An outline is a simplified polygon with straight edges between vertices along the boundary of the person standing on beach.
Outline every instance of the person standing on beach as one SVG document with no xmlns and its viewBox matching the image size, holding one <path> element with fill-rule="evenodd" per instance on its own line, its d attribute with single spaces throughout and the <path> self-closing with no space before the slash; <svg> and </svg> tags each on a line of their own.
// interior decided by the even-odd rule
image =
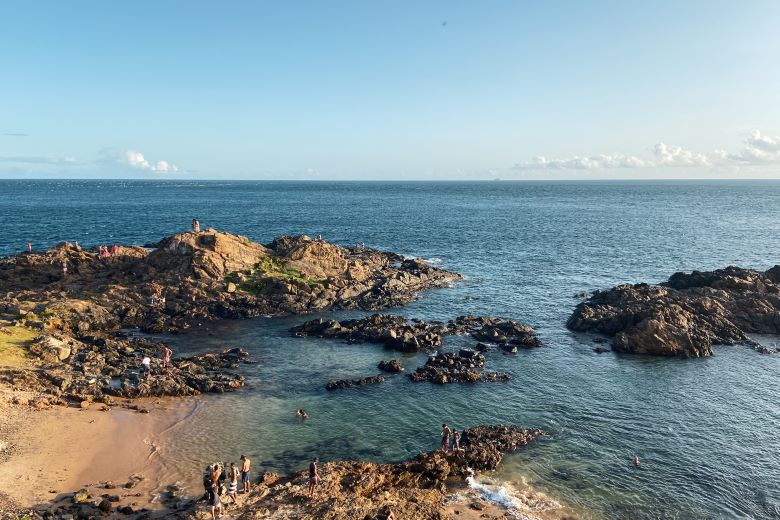
<svg viewBox="0 0 780 520">
<path fill-rule="evenodd" d="M 449 451 L 449 442 L 451 431 L 446 423 L 442 425 L 441 438 L 441 448 L 445 453 Z"/>
<path fill-rule="evenodd" d="M 238 483 L 239 471 L 235 463 L 231 461 L 230 465 L 229 480 L 228 496 L 232 499 L 232 504 L 236 504 L 237 500 L 237 489 Z"/>
<path fill-rule="evenodd" d="M 309 466 L 309 497 L 312 498 L 316 492 L 317 484 L 319 483 L 320 477 L 318 471 L 318 459 L 316 456 L 312 461 Z"/>
<path fill-rule="evenodd" d="M 249 458 L 245 455 L 241 455 L 240 460 L 241 458 L 242 463 L 241 468 L 241 475 L 243 491 L 246 494 L 250 492 L 250 470 L 251 462 Z"/>
</svg>

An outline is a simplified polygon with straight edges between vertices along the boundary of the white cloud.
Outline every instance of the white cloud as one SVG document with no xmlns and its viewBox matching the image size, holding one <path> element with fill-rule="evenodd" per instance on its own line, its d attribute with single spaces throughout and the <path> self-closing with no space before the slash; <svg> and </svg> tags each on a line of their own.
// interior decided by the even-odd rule
<svg viewBox="0 0 780 520">
<path fill-rule="evenodd" d="M 176 165 L 164 160 L 161 160 L 154 163 L 149 162 L 141 152 L 133 150 L 129 150 L 125 152 L 125 162 L 133 168 L 150 171 L 159 172 L 177 172 L 178 168 Z"/>
<path fill-rule="evenodd" d="M 634 156 L 628 156 L 620 154 L 612 154 L 610 155 L 600 155 L 584 157 L 574 156 L 576 157 L 565 159 L 548 159 L 543 156 L 537 156 L 532 161 L 516 165 L 514 169 L 527 170 L 585 170 L 646 167 L 646 161 Z"/>
<path fill-rule="evenodd" d="M 707 156 L 684 149 L 678 146 L 668 146 L 664 143 L 657 143 L 653 150 L 656 161 L 655 165 L 662 166 L 710 166 L 711 163 Z"/>
<path fill-rule="evenodd" d="M 744 148 L 737 153 L 727 155 L 727 158 L 738 163 L 763 164 L 780 162 L 780 137 L 775 137 L 763 135 L 758 130 L 754 130 L 744 142 Z"/>
<path fill-rule="evenodd" d="M 653 158 L 644 159 L 633 155 L 616 154 L 598 155 L 558 159 L 549 159 L 543 156 L 537 156 L 531 161 L 516 164 L 513 169 L 530 171 L 549 170 L 591 170 L 678 167 L 696 168 L 705 167 L 721 167 L 770 164 L 780 163 L 780 137 L 765 136 L 756 130 L 744 141 L 742 149 L 734 153 L 718 149 L 708 153 L 700 153 L 685 149 L 679 146 L 670 146 L 662 142 L 655 145 L 652 150 Z"/>
</svg>

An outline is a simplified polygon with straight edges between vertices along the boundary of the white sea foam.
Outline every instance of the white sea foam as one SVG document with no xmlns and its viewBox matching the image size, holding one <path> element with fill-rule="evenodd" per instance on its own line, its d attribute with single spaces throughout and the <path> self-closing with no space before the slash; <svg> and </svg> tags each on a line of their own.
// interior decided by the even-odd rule
<svg viewBox="0 0 780 520">
<path fill-rule="evenodd" d="M 527 485 L 523 485 L 524 491 L 518 489 L 508 482 L 486 481 L 470 475 L 466 480 L 469 487 L 465 494 L 453 497 L 457 501 L 468 499 L 479 498 L 498 506 L 505 510 L 507 516 L 520 520 L 538 520 L 538 514 L 547 511 L 560 508 L 559 504 L 540 492 L 533 489 Z"/>
</svg>

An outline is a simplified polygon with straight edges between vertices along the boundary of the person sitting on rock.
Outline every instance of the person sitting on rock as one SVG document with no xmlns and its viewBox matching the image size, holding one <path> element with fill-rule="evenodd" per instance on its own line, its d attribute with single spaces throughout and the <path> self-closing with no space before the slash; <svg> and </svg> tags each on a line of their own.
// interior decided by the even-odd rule
<svg viewBox="0 0 780 520">
<path fill-rule="evenodd" d="M 318 459 L 316 456 L 312 461 L 309 466 L 309 497 L 312 498 L 316 492 L 316 489 L 319 482 L 320 478 L 318 471 Z"/>
<path fill-rule="evenodd" d="M 451 432 L 450 428 L 449 428 L 446 423 L 442 425 L 441 438 L 441 448 L 445 453 L 449 451 L 449 443 Z"/>
</svg>

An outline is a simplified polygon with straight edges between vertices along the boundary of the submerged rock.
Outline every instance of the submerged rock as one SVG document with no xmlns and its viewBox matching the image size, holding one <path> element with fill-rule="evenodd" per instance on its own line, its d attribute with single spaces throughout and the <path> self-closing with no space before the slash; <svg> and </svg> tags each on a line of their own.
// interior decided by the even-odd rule
<svg viewBox="0 0 780 520">
<path fill-rule="evenodd" d="M 618 286 L 606 291 L 597 291 L 586 301 L 578 305 L 566 324 L 571 330 L 595 332 L 613 337 L 612 349 L 621 352 L 683 357 L 702 357 L 711 355 L 713 344 L 731 345 L 741 343 L 756 346 L 746 334 L 780 334 L 780 265 L 764 272 L 732 267 L 709 272 L 675 273 L 665 283 L 658 285 L 639 284 Z"/>
<path fill-rule="evenodd" d="M 339 380 L 327 383 L 325 388 L 328 390 L 334 390 L 366 385 L 372 384 L 376 384 L 384 382 L 384 377 L 380 375 L 376 375 L 360 379 L 352 380 Z"/>
</svg>

